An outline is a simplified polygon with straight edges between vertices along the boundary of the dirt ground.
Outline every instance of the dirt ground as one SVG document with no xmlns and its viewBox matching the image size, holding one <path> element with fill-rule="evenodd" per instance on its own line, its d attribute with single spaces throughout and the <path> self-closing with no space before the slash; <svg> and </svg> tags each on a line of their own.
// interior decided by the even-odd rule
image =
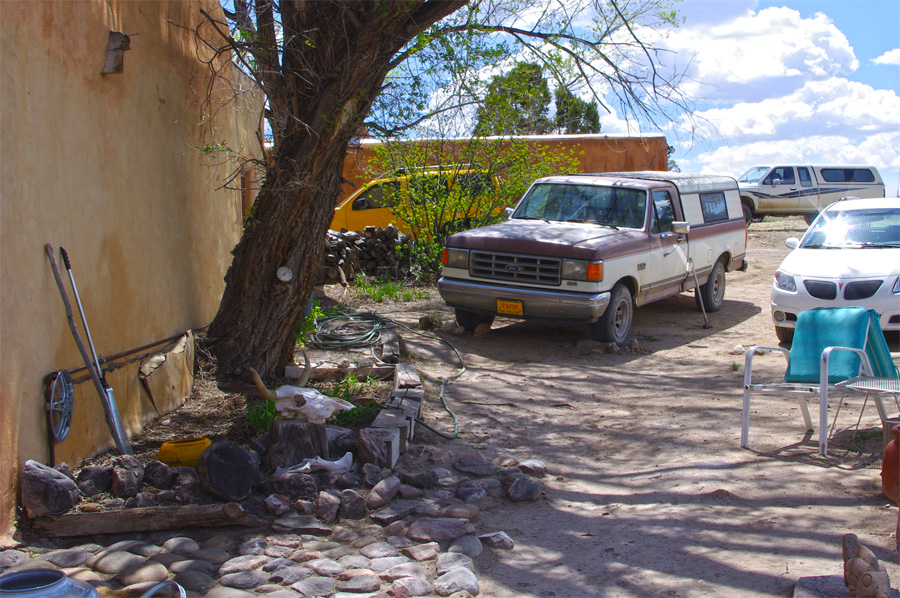
<svg viewBox="0 0 900 598">
<path fill-rule="evenodd" d="M 543 499 L 530 504 L 483 498 L 479 532 L 506 531 L 516 543 L 513 551 L 486 551 L 475 560 L 482 597 L 628 598 L 718 596 L 724 597 L 791 596 L 798 577 L 842 574 L 841 535 L 854 532 L 885 564 L 896 588 L 900 578 L 894 535 L 899 510 L 880 491 L 881 425 L 873 406 L 868 404 L 857 430 L 862 401 L 852 397 L 840 411 L 828 458 L 817 455 L 817 434 L 805 436 L 797 402 L 792 396 L 754 398 L 750 450 L 739 448 L 744 350 L 752 344 L 777 346 L 768 305 L 772 276 L 787 251 L 783 239 L 802 234 L 806 226 L 801 219 L 779 219 L 750 225 L 747 272 L 728 273 L 725 303 L 707 329 L 690 293 L 637 309 L 634 330 L 639 347 L 619 354 L 599 352 L 586 326 L 559 326 L 498 319 L 486 336 L 440 334 L 461 353 L 467 371 L 447 385 L 444 398 L 459 420 L 460 437 L 449 441 L 421 428 L 410 456 L 425 459 L 432 449 L 477 450 L 499 465 L 511 465 L 530 457 L 547 464 Z M 132 443 L 137 455 L 153 456 L 160 443 L 184 431 L 246 443 L 255 433 L 247 424 L 245 398 L 254 392 L 247 384 L 216 380 L 202 373 L 196 380 L 194 398 L 181 410 L 151 426 Z M 400 329 L 405 358 L 415 364 L 426 385 L 425 421 L 435 429 L 450 434 L 454 424 L 438 397 L 441 380 L 458 373 L 460 363 L 450 345 Z M 331 285 L 325 289 L 329 298 L 341 298 L 347 310 L 372 311 L 414 328 L 423 314 L 452 322 L 453 315 L 433 290 L 424 299 L 401 303 L 371 303 Z M 783 374 L 784 362 L 779 353 L 757 356 L 754 371 L 773 382 Z M 896 361 L 900 361 L 897 336 L 888 339 Z M 815 422 L 819 413 L 814 400 L 810 409 Z"/>
<path fill-rule="evenodd" d="M 777 346 L 768 305 L 772 276 L 786 253 L 785 238 L 801 235 L 807 226 L 798 218 L 751 224 L 749 231 L 749 271 L 728 273 L 725 303 L 706 330 L 691 293 L 637 309 L 634 332 L 641 349 L 620 355 L 592 351 L 587 326 L 557 326 L 498 319 L 486 337 L 444 335 L 461 353 L 468 371 L 448 385 L 444 398 L 460 419 L 460 438 L 449 442 L 427 434 L 428 442 L 452 448 L 474 447 L 499 464 L 534 458 L 547 464 L 544 499 L 534 503 L 513 503 L 497 500 L 483 508 L 480 531 L 504 530 L 515 540 L 515 550 L 485 553 L 476 560 L 482 595 L 492 597 L 599 597 L 790 596 L 799 577 L 842 574 L 841 535 L 854 532 L 886 565 L 895 587 L 900 579 L 894 535 L 899 509 L 880 493 L 881 425 L 873 405 L 867 405 L 857 430 L 863 400 L 850 397 L 840 411 L 827 459 L 817 454 L 818 433 L 806 437 L 797 401 L 791 396 L 753 397 L 750 451 L 739 447 L 744 356 L 736 347 Z M 449 347 L 400 331 L 405 344 L 429 387 L 426 421 L 449 432 L 453 425 L 436 398 L 440 379 L 455 373 L 458 363 Z M 436 297 L 413 304 L 360 306 L 411 325 L 426 312 L 451 320 L 453 312 Z M 773 381 L 783 375 L 784 357 L 774 352 L 756 358 L 753 372 Z M 888 339 L 896 362 L 899 356 L 896 336 Z M 809 409 L 817 422 L 816 401 Z"/>
</svg>

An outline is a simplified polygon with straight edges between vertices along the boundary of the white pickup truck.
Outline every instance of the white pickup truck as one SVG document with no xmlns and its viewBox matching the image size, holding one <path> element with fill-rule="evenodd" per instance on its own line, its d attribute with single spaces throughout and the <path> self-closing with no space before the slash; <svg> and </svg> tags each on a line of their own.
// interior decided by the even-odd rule
<svg viewBox="0 0 900 598">
<path fill-rule="evenodd" d="M 446 242 L 438 290 L 448 305 L 454 307 L 457 323 L 470 331 L 483 322 L 492 323 L 495 316 L 590 324 L 594 340 L 625 345 L 630 337 L 634 307 L 694 289 L 698 307 L 710 312 L 720 309 L 724 300 L 726 271 L 745 268 L 747 233 L 736 182 L 732 177 L 664 172 L 630 172 L 546 177 L 533 182 L 506 222 L 453 234 Z"/>
<path fill-rule="evenodd" d="M 743 212 L 748 224 L 754 219 L 769 215 L 785 216 L 790 215 L 802 215 L 807 223 L 811 223 L 824 208 L 844 197 L 874 198 L 885 197 L 885 186 L 876 168 L 872 166 L 846 165 L 780 165 L 776 166 L 753 166 L 738 178 Z"/>
</svg>

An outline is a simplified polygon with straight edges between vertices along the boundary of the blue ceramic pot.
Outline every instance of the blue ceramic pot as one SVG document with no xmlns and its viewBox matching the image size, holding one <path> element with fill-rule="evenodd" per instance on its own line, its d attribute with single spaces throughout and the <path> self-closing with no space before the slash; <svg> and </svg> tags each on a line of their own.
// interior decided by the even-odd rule
<svg viewBox="0 0 900 598">
<path fill-rule="evenodd" d="M 67 577 L 62 571 L 50 569 L 32 569 L 10 573 L 0 576 L 0 596 L 7 598 L 99 598 L 98 592 L 90 585 L 85 582 Z"/>
</svg>

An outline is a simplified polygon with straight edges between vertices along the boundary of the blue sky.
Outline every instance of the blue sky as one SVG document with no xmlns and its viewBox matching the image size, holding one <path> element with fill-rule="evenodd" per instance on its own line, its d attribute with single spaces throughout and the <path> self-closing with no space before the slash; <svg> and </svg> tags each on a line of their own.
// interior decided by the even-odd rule
<svg viewBox="0 0 900 598">
<path fill-rule="evenodd" d="M 863 163 L 875 165 L 883 175 L 888 195 L 897 195 L 900 176 L 900 2 L 893 0 L 797 0 L 778 2 L 755 0 L 685 0 L 676 5 L 686 23 L 656 43 L 673 51 L 670 59 L 684 65 L 691 58 L 692 96 L 699 98 L 694 114 L 702 120 L 693 141 L 683 125 L 663 131 L 676 152 L 672 155 L 683 171 L 739 175 L 751 165 L 782 163 Z M 608 115 L 602 124 L 604 132 L 626 131 L 615 115 Z"/>
</svg>

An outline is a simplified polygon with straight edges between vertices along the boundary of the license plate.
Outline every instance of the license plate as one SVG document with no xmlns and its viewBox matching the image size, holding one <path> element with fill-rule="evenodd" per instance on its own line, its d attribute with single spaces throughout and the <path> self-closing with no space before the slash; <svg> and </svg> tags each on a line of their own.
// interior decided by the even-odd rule
<svg viewBox="0 0 900 598">
<path fill-rule="evenodd" d="M 497 313 L 500 314 L 523 316 L 523 301 L 513 300 L 496 299 L 497 307 Z"/>
</svg>

